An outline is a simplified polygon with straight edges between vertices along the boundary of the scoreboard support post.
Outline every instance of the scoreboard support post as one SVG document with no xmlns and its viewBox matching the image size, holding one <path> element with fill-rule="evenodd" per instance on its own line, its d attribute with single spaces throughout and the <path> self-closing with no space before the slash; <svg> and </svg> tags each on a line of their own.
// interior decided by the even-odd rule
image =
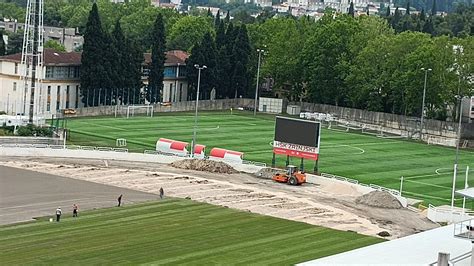
<svg viewBox="0 0 474 266">
<path fill-rule="evenodd" d="M 275 153 L 271 153 L 273 154 L 272 161 L 272 167 L 274 168 L 276 164 L 276 162 Z"/>
<path fill-rule="evenodd" d="M 300 171 L 304 171 L 304 160 L 305 159 L 301 158 L 300 167 Z"/>
<path fill-rule="evenodd" d="M 317 174 L 319 170 L 319 164 L 318 166 L 319 162 L 319 157 L 318 160 L 315 160 L 315 163 L 313 171 L 316 175 Z"/>
<path fill-rule="evenodd" d="M 287 167 L 290 163 L 289 164 L 290 159 L 288 158 L 291 156 L 287 155 L 286 161 L 286 165 Z"/>
</svg>

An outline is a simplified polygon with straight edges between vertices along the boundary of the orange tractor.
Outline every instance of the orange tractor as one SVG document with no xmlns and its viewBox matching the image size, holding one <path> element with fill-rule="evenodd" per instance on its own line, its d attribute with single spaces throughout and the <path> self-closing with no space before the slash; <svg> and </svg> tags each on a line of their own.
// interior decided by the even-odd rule
<svg viewBox="0 0 474 266">
<path fill-rule="evenodd" d="M 301 184 L 306 182 L 306 175 L 302 171 L 298 171 L 296 166 L 290 165 L 289 166 L 288 164 L 286 173 L 279 173 L 275 174 L 272 178 L 272 180 L 277 181 L 275 182 L 287 183 L 291 185 L 301 185 Z"/>
</svg>

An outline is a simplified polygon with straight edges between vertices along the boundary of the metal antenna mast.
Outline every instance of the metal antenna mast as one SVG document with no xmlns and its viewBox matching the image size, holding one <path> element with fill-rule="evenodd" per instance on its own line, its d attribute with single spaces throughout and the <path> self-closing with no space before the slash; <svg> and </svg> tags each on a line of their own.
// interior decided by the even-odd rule
<svg viewBox="0 0 474 266">
<path fill-rule="evenodd" d="M 21 80 L 24 85 L 23 90 L 23 114 L 25 114 L 28 109 L 29 117 L 29 124 L 33 124 L 33 120 L 35 108 L 35 101 L 40 105 L 40 99 L 36 99 L 35 92 L 37 84 L 41 94 L 41 87 L 43 67 L 43 10 L 44 4 L 43 0 L 28 0 L 27 4 L 22 52 L 21 61 Z M 29 105 L 27 110 L 27 102 L 29 99 Z M 28 88 L 30 89 L 28 96 Z"/>
</svg>

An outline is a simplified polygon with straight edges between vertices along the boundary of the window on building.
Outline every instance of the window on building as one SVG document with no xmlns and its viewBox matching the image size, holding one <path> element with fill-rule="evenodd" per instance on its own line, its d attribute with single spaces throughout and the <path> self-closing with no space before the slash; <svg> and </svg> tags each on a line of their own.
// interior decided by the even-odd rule
<svg viewBox="0 0 474 266">
<path fill-rule="evenodd" d="M 57 86 L 57 90 L 56 105 L 56 110 L 60 110 L 60 94 L 61 86 Z"/>
<path fill-rule="evenodd" d="M 15 63 L 14 74 L 18 74 L 18 63 Z"/>
<path fill-rule="evenodd" d="M 51 109 L 51 86 L 48 86 L 47 89 L 47 111 L 50 111 Z"/>
<path fill-rule="evenodd" d="M 13 82 L 13 92 L 16 92 L 17 88 L 17 83 L 15 82 Z"/>
<path fill-rule="evenodd" d="M 76 89 L 75 100 L 75 108 L 78 108 L 78 100 L 80 96 L 79 95 L 79 85 L 76 85 Z"/>
<path fill-rule="evenodd" d="M 165 67 L 164 72 L 164 77 L 176 77 L 176 67 Z"/>
<path fill-rule="evenodd" d="M 80 68 L 79 66 L 75 66 L 74 69 L 74 76 L 72 77 L 76 78 L 79 78 L 80 76 Z"/>
<path fill-rule="evenodd" d="M 66 108 L 69 108 L 70 90 L 70 86 L 68 84 L 66 87 Z"/>
<path fill-rule="evenodd" d="M 49 78 L 53 78 L 54 67 L 50 66 L 47 66 L 46 69 L 46 76 L 44 77 Z"/>
</svg>

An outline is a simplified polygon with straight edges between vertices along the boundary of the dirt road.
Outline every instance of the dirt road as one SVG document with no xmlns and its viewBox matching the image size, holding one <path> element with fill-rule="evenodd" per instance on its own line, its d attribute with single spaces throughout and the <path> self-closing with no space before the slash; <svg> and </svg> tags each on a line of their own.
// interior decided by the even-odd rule
<svg viewBox="0 0 474 266">
<path fill-rule="evenodd" d="M 248 174 L 216 174 L 178 169 L 162 164 L 153 165 L 141 163 L 134 163 L 111 161 L 105 162 L 101 161 L 56 159 L 13 159 L 9 160 L 4 158 L 0 164 L 78 179 L 151 193 L 158 194 L 161 186 L 165 191 L 165 196 L 184 198 L 251 212 L 323 226 L 340 230 L 349 230 L 373 236 L 382 231 L 388 231 L 391 235 L 389 239 L 397 238 L 436 227 L 437 225 L 430 222 L 420 214 L 404 209 L 400 210 L 377 208 L 356 204 L 355 199 L 362 194 L 350 186 L 339 183 L 326 182 L 314 185 L 306 184 L 297 187 L 276 183 L 270 180 L 257 178 Z"/>
</svg>

